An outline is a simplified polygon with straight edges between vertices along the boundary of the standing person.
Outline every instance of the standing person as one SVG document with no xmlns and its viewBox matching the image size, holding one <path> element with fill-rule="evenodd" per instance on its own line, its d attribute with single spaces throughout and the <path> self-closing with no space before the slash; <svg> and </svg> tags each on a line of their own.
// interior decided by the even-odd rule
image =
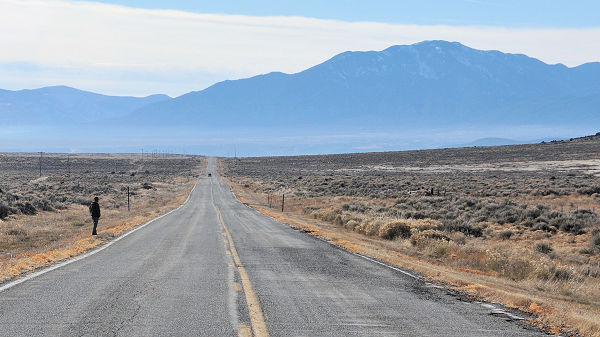
<svg viewBox="0 0 600 337">
<path fill-rule="evenodd" d="M 101 215 L 98 200 L 100 199 L 97 197 L 95 197 L 94 200 L 89 207 L 90 214 L 93 220 L 93 228 L 92 235 L 97 235 L 97 232 L 96 232 L 98 221 Z"/>
</svg>

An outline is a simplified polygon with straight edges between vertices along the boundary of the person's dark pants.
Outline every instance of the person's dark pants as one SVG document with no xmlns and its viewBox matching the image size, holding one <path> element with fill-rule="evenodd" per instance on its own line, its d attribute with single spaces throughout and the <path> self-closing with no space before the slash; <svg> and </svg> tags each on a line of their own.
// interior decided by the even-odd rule
<svg viewBox="0 0 600 337">
<path fill-rule="evenodd" d="M 93 219 L 94 226 L 93 227 L 92 235 L 97 235 L 97 231 L 96 231 L 99 218 L 95 217 L 91 218 Z"/>
</svg>

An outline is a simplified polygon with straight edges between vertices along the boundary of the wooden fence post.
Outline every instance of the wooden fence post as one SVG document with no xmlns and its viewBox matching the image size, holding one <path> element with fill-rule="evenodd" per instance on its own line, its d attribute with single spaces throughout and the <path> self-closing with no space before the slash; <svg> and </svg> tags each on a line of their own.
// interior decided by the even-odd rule
<svg viewBox="0 0 600 337">
<path fill-rule="evenodd" d="M 38 152 L 40 153 L 39 164 L 39 175 L 41 178 L 42 174 L 42 160 L 43 152 Z"/>
</svg>

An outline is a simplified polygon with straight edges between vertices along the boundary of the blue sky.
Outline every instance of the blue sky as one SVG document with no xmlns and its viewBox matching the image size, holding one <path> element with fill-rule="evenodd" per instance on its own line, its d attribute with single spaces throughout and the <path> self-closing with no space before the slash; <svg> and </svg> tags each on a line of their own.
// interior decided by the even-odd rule
<svg viewBox="0 0 600 337">
<path fill-rule="evenodd" d="M 449 0 L 373 0 L 369 1 L 359 0 L 267 0 L 203 1 L 184 0 L 168 1 L 147 0 L 143 1 L 121 0 L 119 1 L 98 1 L 106 3 L 119 4 L 124 6 L 157 9 L 173 9 L 203 13 L 238 14 L 253 16 L 299 16 L 348 21 L 369 21 L 393 23 L 428 25 L 474 25 L 520 27 L 592 27 L 600 25 L 600 0 L 577 0 L 573 1 L 557 0 Z"/>
<path fill-rule="evenodd" d="M 3 48 L 0 58 L 0 89 L 28 89 L 54 85 L 64 85 L 106 94 L 141 96 L 160 93 L 176 96 L 203 89 L 222 80 L 243 78 L 274 71 L 295 73 L 325 61 L 339 53 L 350 50 L 382 50 L 394 45 L 415 43 L 425 40 L 458 41 L 472 48 L 525 54 L 548 63 L 561 63 L 572 66 L 600 60 L 600 1 L 489 1 L 483 0 L 461 1 L 322 0 L 288 1 L 263 0 L 213 1 L 148 1 L 0 0 L 0 44 Z"/>
</svg>

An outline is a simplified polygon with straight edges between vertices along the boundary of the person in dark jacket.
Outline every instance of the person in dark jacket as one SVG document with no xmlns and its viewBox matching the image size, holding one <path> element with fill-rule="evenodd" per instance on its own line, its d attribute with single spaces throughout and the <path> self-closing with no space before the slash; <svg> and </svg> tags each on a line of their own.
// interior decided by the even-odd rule
<svg viewBox="0 0 600 337">
<path fill-rule="evenodd" d="M 92 235 L 97 235 L 97 232 L 96 232 L 98 221 L 101 215 L 98 200 L 100 199 L 97 197 L 95 197 L 94 200 L 89 207 L 90 215 L 92 216 L 93 222 L 93 228 Z"/>
</svg>

